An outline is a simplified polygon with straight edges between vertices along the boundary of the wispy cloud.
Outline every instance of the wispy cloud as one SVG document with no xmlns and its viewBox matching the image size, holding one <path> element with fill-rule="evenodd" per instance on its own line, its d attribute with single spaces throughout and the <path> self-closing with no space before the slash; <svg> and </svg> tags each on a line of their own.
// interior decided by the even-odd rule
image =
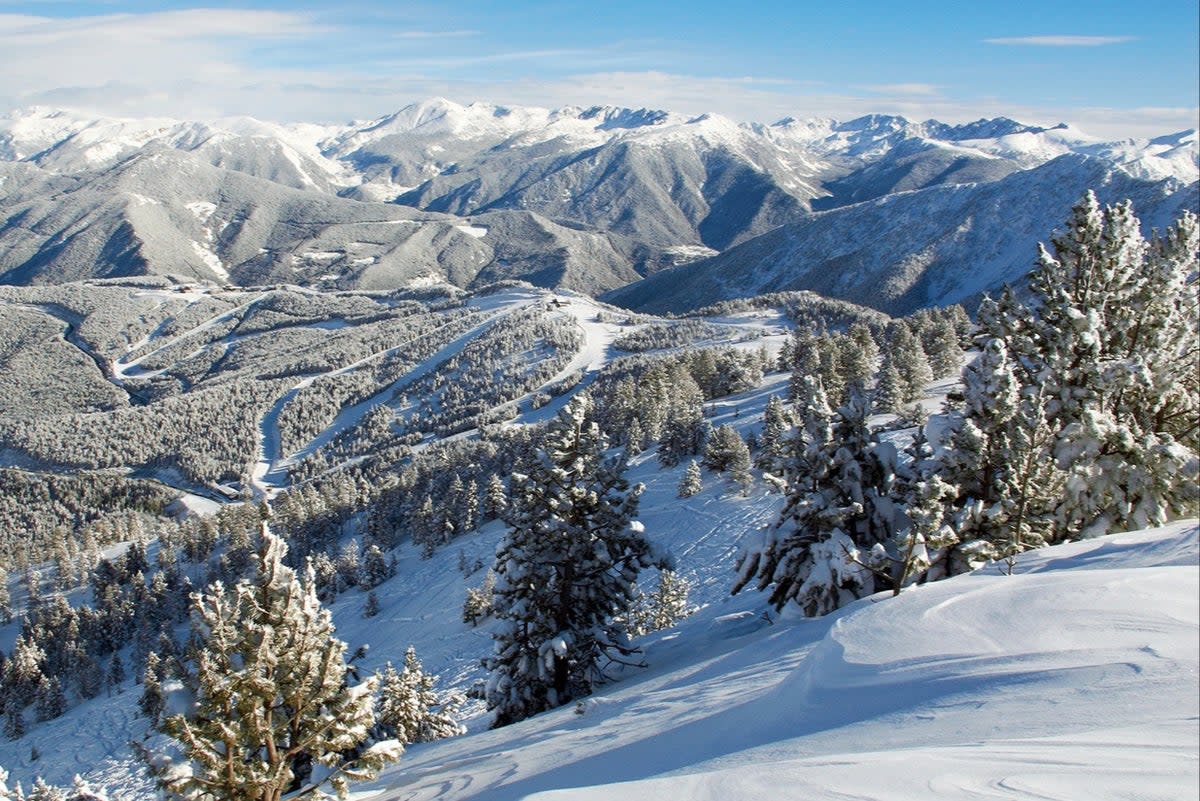
<svg viewBox="0 0 1200 801">
<path fill-rule="evenodd" d="M 433 31 L 421 30 L 411 30 L 401 31 L 393 34 L 393 38 L 406 39 L 425 39 L 458 38 L 476 36 L 481 35 L 479 30 L 466 30 Z"/>
<path fill-rule="evenodd" d="M 1097 36 L 1075 35 L 1036 35 L 1034 36 L 990 38 L 982 40 L 986 43 L 997 45 L 1024 46 L 1072 47 L 1091 47 L 1122 43 L 1136 40 L 1134 36 Z"/>
<path fill-rule="evenodd" d="M 863 90 L 882 95 L 913 96 L 937 96 L 943 87 L 935 84 L 912 82 L 906 83 L 875 84 L 856 87 Z"/>
</svg>

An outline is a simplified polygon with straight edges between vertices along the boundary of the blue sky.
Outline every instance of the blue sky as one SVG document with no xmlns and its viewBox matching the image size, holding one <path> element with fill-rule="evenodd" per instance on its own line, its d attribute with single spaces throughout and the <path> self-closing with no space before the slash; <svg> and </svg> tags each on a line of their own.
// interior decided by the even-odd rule
<svg viewBox="0 0 1200 801">
<path fill-rule="evenodd" d="M 953 122 L 1000 114 L 1039 124 L 1067 121 L 1100 136 L 1149 136 L 1200 124 L 1200 4 L 1196 0 L 985 2 L 847 0 L 841 3 L 763 0 L 739 7 L 729 2 L 522 0 L 441 2 L 210 2 L 204 5 L 121 0 L 82 2 L 0 0 L 0 106 L 65 105 L 108 113 L 203 118 L 242 114 L 277 120 L 341 121 L 381 116 L 409 102 L 440 94 L 453 100 L 548 106 L 614 104 L 722 113 L 739 120 L 773 121 L 784 116 L 849 118 L 874 111 Z"/>
</svg>

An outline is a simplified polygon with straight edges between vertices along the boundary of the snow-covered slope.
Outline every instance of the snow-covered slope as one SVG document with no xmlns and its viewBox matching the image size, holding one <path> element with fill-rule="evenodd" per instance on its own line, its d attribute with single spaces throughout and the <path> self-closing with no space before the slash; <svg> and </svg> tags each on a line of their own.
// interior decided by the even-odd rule
<svg viewBox="0 0 1200 801">
<path fill-rule="evenodd" d="M 910 591 L 895 599 L 873 597 L 823 619 L 765 621 L 752 597 L 716 604 L 648 644 L 650 668 L 604 690 L 577 710 L 562 709 L 508 728 L 412 748 L 401 764 L 362 793 L 372 799 L 660 799 L 924 799 L 932 796 L 962 798 L 1185 798 L 1197 783 L 1197 529 L 1194 522 L 1048 549 L 1021 557 L 1011 577 L 994 569 Z"/>
<path fill-rule="evenodd" d="M 1130 198 L 1147 232 L 1169 226 L 1183 210 L 1200 208 L 1200 185 L 1135 178 L 1099 157 L 1067 154 L 1035 168 L 1014 172 L 999 180 L 901 192 L 817 214 L 776 229 L 704 261 L 664 271 L 605 295 L 609 302 L 646 312 L 682 311 L 720 300 L 783 290 L 809 290 L 901 315 L 923 307 L 959 302 L 969 305 L 983 292 L 1021 281 L 1035 262 L 1037 242 L 1047 242 L 1081 196 L 1079 187 L 1093 187 L 1103 203 L 1116 203 Z"/>
<path fill-rule="evenodd" d="M 1200 779 L 1197 763 L 1198 532 L 1195 520 L 1023 554 L 1011 576 L 996 568 L 908 591 L 897 598 L 876 595 L 819 620 L 775 618 L 755 592 L 728 598 L 729 560 L 741 537 L 774 514 L 770 497 L 738 500 L 714 485 L 688 503 L 668 501 L 668 480 L 647 464 L 635 476 L 648 479 L 646 529 L 681 558 L 704 608 L 676 628 L 645 638 L 646 669 L 633 669 L 583 702 L 498 730 L 486 730 L 486 715 L 478 714 L 463 737 L 409 747 L 402 760 L 374 781 L 353 788 L 357 801 L 475 801 L 641 799 L 889 799 L 962 798 L 1069 799 L 1188 798 Z M 474 629 L 456 621 L 463 593 L 481 574 L 466 579 L 454 568 L 455 548 L 422 561 L 414 549 L 403 548 L 397 577 L 379 588 L 381 614 L 364 621 L 358 591 L 338 597 L 334 607 L 340 635 L 353 646 L 371 643 L 363 667 L 376 668 L 414 644 L 426 667 L 441 674 L 440 686 L 464 689 L 480 676 L 477 659 L 491 647 L 486 624 Z M 152 790 L 123 744 L 144 737 L 145 721 L 136 717 L 133 688 L 95 700 L 37 728 L 19 742 L 0 742 L 0 762 L 27 784 L 36 773 L 62 785 L 79 772 L 119 801 L 147 798 Z M 460 543 L 466 560 L 487 559 L 501 532 L 496 524 Z"/>
</svg>

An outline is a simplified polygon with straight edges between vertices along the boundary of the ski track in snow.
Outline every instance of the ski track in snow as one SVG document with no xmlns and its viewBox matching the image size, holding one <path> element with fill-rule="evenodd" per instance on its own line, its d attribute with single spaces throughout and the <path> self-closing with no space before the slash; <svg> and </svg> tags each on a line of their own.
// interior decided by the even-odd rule
<svg viewBox="0 0 1200 801">
<path fill-rule="evenodd" d="M 112 372 L 120 379 L 136 378 L 140 379 L 157 377 L 165 373 L 166 369 L 150 370 L 142 370 L 139 366 L 143 361 L 183 341 L 213 328 L 248 310 L 267 297 L 268 293 L 263 292 L 247 302 L 209 318 L 190 329 L 174 336 L 145 354 L 127 361 L 120 358 L 112 362 Z M 156 338 L 152 335 L 144 341 L 146 345 Z M 129 352 L 136 351 L 136 346 L 130 348 Z M 202 349 L 216 343 L 207 343 Z"/>
<path fill-rule="evenodd" d="M 460 352 L 466 345 L 494 323 L 504 313 L 537 302 L 539 293 L 515 291 L 495 294 L 469 305 L 485 315 L 480 321 L 394 381 L 358 403 L 341 409 L 331 423 L 297 452 L 284 455 L 281 451 L 278 417 L 284 407 L 300 391 L 310 386 L 321 377 L 344 374 L 361 367 L 369 362 L 384 358 L 406 347 L 402 345 L 371 354 L 351 364 L 335 370 L 306 377 L 278 398 L 259 423 L 259 459 L 252 472 L 252 480 L 256 494 L 268 498 L 287 485 L 287 467 L 331 441 L 341 433 L 357 425 L 368 412 L 383 399 L 390 397 L 403 388 L 417 381 Z"/>
</svg>

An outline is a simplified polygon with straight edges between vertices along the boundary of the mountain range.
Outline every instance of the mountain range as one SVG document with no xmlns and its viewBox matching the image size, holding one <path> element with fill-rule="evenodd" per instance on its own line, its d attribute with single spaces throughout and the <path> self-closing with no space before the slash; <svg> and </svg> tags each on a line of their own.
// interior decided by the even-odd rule
<svg viewBox="0 0 1200 801">
<path fill-rule="evenodd" d="M 0 115 L 0 282 L 25 285 L 153 273 L 244 286 L 283 283 L 331 289 L 380 289 L 443 282 L 469 289 L 507 278 L 594 295 L 640 310 L 677 311 L 777 289 L 808 289 L 896 313 L 946 302 L 965 301 L 1023 275 L 1043 241 L 1087 188 L 1108 203 L 1131 197 L 1145 224 L 1162 226 L 1185 208 L 1196 208 L 1200 159 L 1195 130 L 1149 140 L 1101 142 L 1063 124 L 1048 129 L 1001 118 L 956 125 L 875 115 L 846 122 L 786 119 L 772 124 L 739 124 L 723 117 L 609 107 L 547 109 L 454 103 L 433 98 L 379 119 L 342 125 L 281 125 L 243 118 L 206 122 L 100 119 L 73 112 L 35 108 Z"/>
</svg>

